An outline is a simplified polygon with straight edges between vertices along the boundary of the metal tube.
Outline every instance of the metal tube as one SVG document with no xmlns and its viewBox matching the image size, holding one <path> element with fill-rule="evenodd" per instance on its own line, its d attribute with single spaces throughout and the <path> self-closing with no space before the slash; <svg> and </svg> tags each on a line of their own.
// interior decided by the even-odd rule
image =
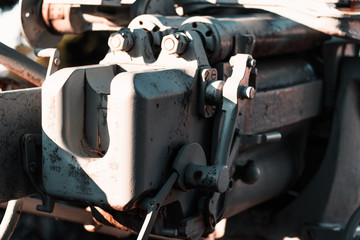
<svg viewBox="0 0 360 240">
<path fill-rule="evenodd" d="M 222 217 L 227 218 L 256 205 L 257 205 L 278 195 L 289 187 L 289 185 L 299 176 L 296 173 L 295 160 L 296 156 L 292 156 L 285 147 L 278 144 L 274 145 L 269 145 L 264 147 L 260 147 L 240 153 L 236 158 L 235 165 L 242 165 L 250 159 L 254 161 L 255 166 L 258 168 L 260 173 L 259 180 L 252 184 L 246 184 L 240 180 L 236 180 L 231 191 L 228 194 L 227 203 Z M 268 152 L 273 152 L 270 158 Z"/>
<path fill-rule="evenodd" d="M 214 63 L 225 59 L 234 53 L 245 52 L 253 55 L 254 58 L 265 56 L 288 53 L 307 49 L 317 44 L 323 39 L 325 35 L 288 19 L 271 14 L 254 14 L 238 15 L 227 17 L 192 17 L 183 22 L 179 30 L 192 31 L 197 31 L 203 36 L 205 48 L 210 55 L 210 62 Z"/>
<path fill-rule="evenodd" d="M 3 240 L 9 240 L 16 226 L 19 219 L 23 204 L 23 199 L 18 199 L 20 200 L 12 200 L 8 202 L 5 213 L 0 225 L 0 239 Z"/>
<path fill-rule="evenodd" d="M 4 65 L 7 68 L 12 72 L 23 78 L 29 82 L 36 86 L 41 86 L 45 79 L 47 69 L 41 65 L 23 55 L 9 47 L 0 42 L 0 64 Z"/>
</svg>

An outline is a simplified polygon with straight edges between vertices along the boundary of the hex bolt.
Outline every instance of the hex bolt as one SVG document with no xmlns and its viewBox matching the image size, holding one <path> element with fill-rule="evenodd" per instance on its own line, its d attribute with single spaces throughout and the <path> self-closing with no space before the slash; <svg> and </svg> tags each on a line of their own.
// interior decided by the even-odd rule
<svg viewBox="0 0 360 240">
<path fill-rule="evenodd" d="M 256 60 L 251 58 L 250 57 L 247 61 L 247 66 L 249 67 L 253 67 L 253 69 L 256 65 Z"/>
<path fill-rule="evenodd" d="M 119 32 L 111 34 L 108 41 L 108 44 L 112 52 L 120 51 L 128 51 L 133 47 L 134 43 L 134 38 L 132 32 L 129 31 L 131 30 L 125 29 L 121 29 Z"/>
<path fill-rule="evenodd" d="M 182 34 L 178 33 L 173 33 L 175 34 L 171 34 L 164 37 L 162 41 L 162 48 L 170 54 L 180 55 L 185 52 L 186 49 L 188 45 L 188 41 L 186 36 Z"/>
<path fill-rule="evenodd" d="M 172 51 L 175 47 L 175 43 L 173 39 L 169 38 L 167 38 L 164 42 L 164 47 L 166 51 Z"/>
<path fill-rule="evenodd" d="M 255 95 L 256 91 L 254 88 L 255 87 L 241 85 L 241 86 L 238 87 L 238 98 L 243 99 L 253 99 Z"/>
</svg>

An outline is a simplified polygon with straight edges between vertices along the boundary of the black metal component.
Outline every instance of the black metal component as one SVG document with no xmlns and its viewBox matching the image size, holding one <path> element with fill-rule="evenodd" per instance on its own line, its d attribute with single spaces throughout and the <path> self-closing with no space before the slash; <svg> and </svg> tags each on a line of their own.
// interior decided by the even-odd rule
<svg viewBox="0 0 360 240">
<path fill-rule="evenodd" d="M 281 140 L 281 133 L 277 132 L 273 132 L 261 134 L 247 135 L 243 135 L 239 134 L 239 130 L 236 132 L 238 132 L 241 144 L 247 145 L 254 144 L 261 144 L 265 143 L 276 142 Z"/>
<path fill-rule="evenodd" d="M 360 237 L 360 235 L 356 233 L 359 231 L 357 230 L 360 224 L 360 207 L 358 207 L 352 215 L 347 223 L 343 232 L 342 240 L 348 240 L 359 239 Z"/>
<path fill-rule="evenodd" d="M 233 176 L 234 180 L 239 179 L 243 182 L 247 184 L 252 184 L 256 183 L 259 179 L 261 175 L 261 171 L 260 170 L 256 165 L 255 161 L 253 160 L 248 160 L 246 164 L 243 166 L 239 166 L 237 167 Z"/>
<path fill-rule="evenodd" d="M 313 226 L 304 226 L 301 235 L 301 239 L 308 240 L 341 240 L 342 238 L 342 228 L 341 226 L 323 225 L 317 225 Z"/>
<path fill-rule="evenodd" d="M 340 85 L 337 90 L 339 94 L 337 100 L 331 133 L 324 158 L 318 170 L 311 180 L 302 191 L 295 194 L 291 194 L 293 201 L 278 206 L 279 210 L 275 213 L 268 209 L 274 209 L 275 202 L 272 202 L 267 210 L 261 209 L 245 212 L 233 219 L 236 223 L 236 232 L 242 232 L 244 239 L 250 239 L 254 237 L 266 237 L 266 239 L 278 239 L 282 236 L 300 236 L 303 231 L 304 223 L 325 223 L 342 227 L 347 223 L 350 217 L 359 206 L 359 195 L 354 193 L 360 192 L 360 177 L 359 173 L 360 169 L 360 165 L 358 160 L 360 140 L 357 133 L 360 131 L 359 102 L 360 97 L 359 92 L 359 70 L 360 58 L 344 58 L 340 70 Z M 260 223 L 255 220 L 264 218 L 269 220 Z M 317 240 L 324 240 L 329 238 L 322 238 L 318 237 Z M 271 155 L 274 159 L 274 150 Z M 271 219 L 269 218 L 269 210 L 271 215 Z"/>
<path fill-rule="evenodd" d="M 46 193 L 42 185 L 42 176 L 41 172 L 42 167 L 41 142 L 41 134 L 27 134 L 23 136 L 24 162 L 24 169 L 30 180 L 42 199 L 42 205 L 37 205 L 36 209 L 39 211 L 47 212 L 51 213 L 54 208 L 55 200 Z"/>
</svg>

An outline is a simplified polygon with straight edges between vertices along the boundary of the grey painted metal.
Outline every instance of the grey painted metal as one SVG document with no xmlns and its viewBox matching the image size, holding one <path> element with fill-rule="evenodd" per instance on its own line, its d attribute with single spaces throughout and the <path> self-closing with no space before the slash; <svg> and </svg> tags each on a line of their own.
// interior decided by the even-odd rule
<svg viewBox="0 0 360 240">
<path fill-rule="evenodd" d="M 41 86 L 45 79 L 46 75 L 46 68 L 25 56 L 16 51 L 1 43 L 0 44 L 0 63 L 10 70 L 35 86 Z"/>
<path fill-rule="evenodd" d="M 23 197 L 34 193 L 35 191 L 23 169 L 22 158 L 22 153 L 21 139 L 24 134 L 28 133 L 41 134 L 41 109 L 40 105 L 41 101 L 41 92 L 40 88 L 29 89 L 12 91 L 0 92 L 0 114 L 1 118 L 0 123 L 0 172 L 0 202 L 5 202 L 9 200 Z"/>
<path fill-rule="evenodd" d="M 6 210 L 0 225 L 0 239 L 2 240 L 6 240 L 10 239 L 19 219 L 21 211 L 22 211 L 23 199 L 19 199 L 17 200 L 10 200 L 7 204 Z"/>
<path fill-rule="evenodd" d="M 279 78 L 281 89 L 274 82 L 274 90 L 262 92 L 255 96 L 251 93 L 255 85 L 253 81 L 255 63 L 248 54 L 239 54 L 233 57 L 228 65 L 224 64 L 224 70 L 232 69 L 232 73 L 225 71 L 219 77 L 225 81 L 221 88 L 222 100 L 217 120 L 225 115 L 224 121 L 214 122 L 213 118 L 203 118 L 199 112 L 199 89 L 204 96 L 206 88 L 198 85 L 203 69 L 212 71 L 203 44 L 201 32 L 187 31 L 182 33 L 188 42 L 186 49 L 176 54 L 170 54 L 164 43 L 158 57 L 152 52 L 151 37 L 144 29 L 130 30 L 134 37 L 133 47 L 127 52 L 119 51 L 110 52 L 100 65 L 63 69 L 51 75 L 43 86 L 42 105 L 43 117 L 42 122 L 43 180 L 46 191 L 54 197 L 70 200 L 79 200 L 85 203 L 119 211 L 103 217 L 118 227 L 140 230 L 139 238 L 147 238 L 156 220 L 165 222 L 166 216 L 161 210 L 157 219 L 147 198 L 163 192 L 169 193 L 168 198 L 164 197 L 156 211 L 162 206 L 171 208 L 174 203 L 178 204 L 179 216 L 173 216 L 179 221 L 184 221 L 185 228 L 178 227 L 154 229 L 154 233 L 186 238 L 192 238 L 211 231 L 224 212 L 224 203 L 229 194 L 238 197 L 239 188 L 233 187 L 232 170 L 242 164 L 236 161 L 242 148 L 240 139 L 234 136 L 236 127 L 239 134 L 259 134 L 303 121 L 319 114 L 322 84 L 317 81 L 311 68 L 305 62 L 293 61 L 304 74 L 300 76 L 294 76 L 286 70 L 272 71 L 274 79 Z M 286 153 L 288 149 L 278 143 L 279 161 L 269 167 L 271 159 L 262 161 L 265 165 L 245 168 L 249 175 L 238 178 L 256 187 L 250 197 L 256 204 L 265 201 L 285 190 L 298 174 L 292 175 L 294 167 L 300 164 L 301 159 L 292 160 Z M 195 142 L 204 149 L 208 165 L 189 162 L 190 166 L 200 165 L 193 171 L 176 169 L 176 180 L 171 167 L 174 157 L 184 145 Z M 203 174 L 214 167 L 215 182 L 211 184 L 189 184 L 188 178 L 196 176 L 199 168 Z M 144 209 L 147 214 L 142 230 L 139 225 L 144 217 L 129 214 L 130 209 Z M 243 202 L 232 202 L 234 211 L 230 215 L 252 206 Z M 196 191 L 186 191 L 193 187 L 217 192 L 202 196 Z M 171 189 L 178 179 L 184 179 L 185 188 Z M 264 182 L 274 182 L 276 186 L 264 190 Z M 203 223 L 193 230 L 188 226 L 199 220 Z M 271 179 L 278 171 L 284 171 L 282 176 Z M 188 206 L 194 200 L 196 206 Z"/>
<path fill-rule="evenodd" d="M 115 66 L 86 67 L 61 70 L 53 74 L 45 83 L 43 87 L 42 103 L 43 119 L 43 151 L 44 161 L 43 170 L 45 187 L 48 192 L 55 196 L 81 200 L 103 206 L 110 206 L 118 210 L 125 210 L 133 205 L 135 200 L 145 191 L 158 188 L 166 171 L 166 163 L 169 157 L 176 148 L 188 142 L 206 142 L 209 134 L 204 134 L 207 124 L 197 117 L 197 112 L 193 109 L 196 105 L 192 103 L 190 108 L 186 107 L 189 102 L 195 103 L 197 98 L 195 94 L 189 94 L 195 86 L 194 77 L 197 67 L 194 63 L 200 63 L 193 54 L 202 50 L 197 47 L 196 51 L 188 51 L 184 55 L 185 59 L 173 57 L 172 63 L 180 67 L 179 61 L 186 66 L 190 66 L 186 73 L 180 70 L 167 70 L 163 69 L 134 72 L 116 72 Z M 103 157 L 97 156 L 88 145 L 89 137 L 83 135 L 82 130 L 89 120 L 84 118 L 84 107 L 89 105 L 101 106 L 100 110 L 107 112 L 107 126 L 98 132 L 107 131 L 109 134 L 110 144 Z M 85 98 L 84 84 L 93 78 L 91 85 L 95 95 L 103 95 L 103 100 L 96 100 L 90 104 Z M 95 124 L 92 130 L 95 134 L 100 124 Z M 162 118 L 159 116 L 172 116 L 173 121 L 169 122 L 167 117 Z M 116 185 L 121 186 L 121 192 L 117 189 Z M 118 155 L 124 156 L 119 162 Z M 167 60 L 169 54 L 163 53 Z M 193 62 L 185 60 L 192 57 Z M 106 177 L 101 173 L 107 172 Z M 198 38 L 196 42 L 202 42 Z M 161 64 L 157 62 L 155 66 Z M 58 121 L 63 123 L 54 123 Z"/>
<path fill-rule="evenodd" d="M 49 193 L 60 198 L 75 199 L 102 206 L 110 206 L 118 210 L 126 210 L 134 205 L 142 193 L 149 190 L 154 191 L 161 187 L 161 182 L 166 171 L 170 156 L 186 142 L 197 142 L 206 147 L 209 154 L 210 139 L 208 130 L 213 120 L 198 119 L 198 99 L 194 80 L 197 68 L 205 66 L 209 67 L 201 54 L 201 45 L 196 45 L 200 39 L 196 33 L 188 33 L 188 37 L 195 40 L 189 43 L 191 51 L 187 50 L 181 57 L 170 55 L 163 50 L 157 62 L 147 68 L 143 66 L 137 72 L 123 72 L 114 66 L 99 66 L 81 67 L 61 70 L 52 75 L 44 85 L 43 106 L 44 119 L 43 148 L 45 160 L 43 169 L 46 188 Z M 304 114 L 299 114 L 294 118 L 280 118 L 283 107 L 264 115 L 262 111 L 254 111 L 249 115 L 243 114 L 247 118 L 258 118 L 266 116 L 264 120 L 277 121 L 271 128 L 292 124 L 319 114 L 318 107 L 308 108 L 307 100 L 317 106 L 321 98 L 321 84 L 317 82 L 303 83 L 318 94 L 310 94 L 306 99 L 301 97 L 294 101 L 288 103 L 288 113 L 305 104 Z M 274 90 L 269 92 L 271 98 L 261 98 L 261 93 L 255 96 L 254 101 L 258 98 L 271 106 L 278 106 L 277 101 L 287 100 L 293 98 L 292 94 L 302 96 L 304 85 Z M 84 118 L 84 107 L 88 108 L 92 106 L 101 106 L 100 119 L 105 119 L 107 113 L 107 126 L 96 122 L 87 130 L 84 139 L 81 132 L 83 123 L 91 120 L 91 116 Z M 108 128 L 110 146 L 101 142 L 105 156 L 97 155 L 97 144 L 98 135 Z M 270 189 L 262 194 L 263 189 L 253 195 L 256 204 L 273 196 Z M 188 205 L 189 197 L 184 193 L 172 194 L 172 199 L 179 197 L 182 207 L 189 208 L 189 212 L 194 211 Z M 303 82 L 316 78 L 305 63 L 297 63 L 300 68 L 304 68 Z M 269 71 L 274 79 L 289 77 L 281 67 L 278 72 L 265 67 L 264 76 Z M 90 90 L 83 85 L 89 85 L 93 95 L 104 95 L 103 97 L 86 99 L 81 94 Z M 288 185 L 287 179 L 275 192 L 283 191 Z M 253 131 L 258 132 L 264 130 L 263 125 L 256 125 Z M 63 123 L 54 124 L 54 112 Z M 244 210 L 249 205 L 237 205 L 235 209 Z M 180 72 L 171 68 L 182 66 L 186 69 Z M 84 146 L 85 142 L 94 142 L 91 148 Z M 294 76 L 294 83 L 300 83 L 298 76 Z M 287 168 L 279 163 L 278 168 L 284 167 L 284 177 Z M 108 141 L 106 137 L 100 137 L 100 141 Z M 170 70 L 163 70 L 161 66 L 167 66 Z M 213 212 L 216 216 L 216 209 L 212 204 Z M 172 116 L 172 122 L 168 121 L 168 116 Z M 216 195 L 214 199 L 220 199 L 220 195 Z M 230 157 L 232 162 L 234 158 L 233 153 Z M 288 81 L 287 86 L 294 84 Z M 128 113 L 137 111 L 135 115 Z M 126 68 L 126 63 L 120 65 Z M 119 161 L 118 156 L 124 156 Z M 235 95 L 237 103 L 237 89 Z M 240 117 L 239 122 L 245 120 Z M 117 189 L 121 186 L 121 192 Z"/>
</svg>

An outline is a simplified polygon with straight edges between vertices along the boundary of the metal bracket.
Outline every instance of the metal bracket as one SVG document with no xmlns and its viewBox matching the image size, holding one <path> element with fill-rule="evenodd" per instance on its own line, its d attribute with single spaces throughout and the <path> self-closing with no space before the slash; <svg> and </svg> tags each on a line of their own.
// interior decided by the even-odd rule
<svg viewBox="0 0 360 240">
<path fill-rule="evenodd" d="M 242 104 L 241 100 L 254 98 L 255 88 L 251 86 L 250 77 L 252 69 L 255 67 L 256 62 L 250 55 L 244 54 L 238 54 L 230 59 L 230 64 L 234 67 L 232 76 L 228 78 L 224 85 L 222 90 L 223 102 L 221 111 L 218 113 L 217 122 L 214 126 L 213 146 L 216 151 L 213 161 L 213 165 L 224 165 L 230 168 L 231 166 L 231 162 L 229 162 L 229 156 L 231 144 L 235 131 L 235 127 L 239 111 Z"/>
<path fill-rule="evenodd" d="M 216 106 L 210 105 L 206 103 L 206 90 L 208 85 L 210 81 L 216 81 L 218 78 L 218 74 L 216 69 L 214 68 L 204 68 L 199 70 L 200 74 L 200 83 L 199 104 L 199 111 L 200 115 L 206 118 L 212 117 L 215 113 L 216 109 Z"/>
<path fill-rule="evenodd" d="M 35 50 L 35 54 L 39 57 L 49 57 L 49 63 L 46 75 L 46 79 L 55 72 L 57 71 L 60 64 L 60 53 L 58 49 L 54 48 L 46 48 L 44 49 L 40 48 L 36 48 Z"/>
<path fill-rule="evenodd" d="M 51 213 L 54 208 L 55 200 L 45 192 L 44 188 L 42 184 L 42 176 L 41 172 L 42 166 L 41 168 L 42 163 L 41 152 L 41 134 L 25 134 L 22 140 L 24 154 L 23 158 L 24 162 L 24 169 L 30 180 L 33 185 L 39 194 L 42 200 L 42 205 L 37 205 L 36 210 Z"/>
</svg>

